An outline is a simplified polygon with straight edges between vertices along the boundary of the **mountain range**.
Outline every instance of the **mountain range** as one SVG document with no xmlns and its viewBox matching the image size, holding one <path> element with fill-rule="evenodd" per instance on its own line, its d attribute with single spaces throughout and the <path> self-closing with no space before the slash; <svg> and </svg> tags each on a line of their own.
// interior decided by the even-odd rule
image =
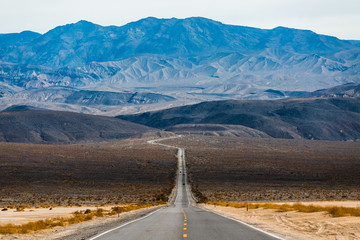
<svg viewBox="0 0 360 240">
<path fill-rule="evenodd" d="M 44 34 L 28 31 L 10 34 L 0 34 L 0 109 L 4 109 L 14 104 L 26 104 L 49 109 L 66 110 L 115 116 L 119 114 L 140 112 L 214 100 L 241 99 L 274 99 L 294 97 L 314 91 L 348 83 L 360 83 L 360 41 L 341 40 L 335 37 L 320 35 L 311 31 L 279 27 L 272 29 L 262 29 L 224 24 L 209 19 L 199 18 L 165 19 L 147 18 L 121 26 L 101 26 L 90 22 L 84 21 L 57 27 Z M 130 101 L 126 96 L 138 96 L 141 100 Z M 90 94 L 98 97 L 88 100 Z M 108 101 L 114 97 L 122 100 Z"/>
<path fill-rule="evenodd" d="M 360 84 L 348 84 L 342 86 L 316 91 L 303 98 L 272 100 L 235 100 L 213 101 L 132 115 L 121 115 L 116 118 L 59 111 L 53 111 L 26 106 L 12 106 L 0 112 L 0 141 L 11 142 L 21 142 L 55 144 L 63 144 L 107 141 L 137 137 L 166 137 L 175 134 L 194 134 L 218 136 L 270 138 L 276 138 L 354 141 L 360 139 Z"/>
</svg>

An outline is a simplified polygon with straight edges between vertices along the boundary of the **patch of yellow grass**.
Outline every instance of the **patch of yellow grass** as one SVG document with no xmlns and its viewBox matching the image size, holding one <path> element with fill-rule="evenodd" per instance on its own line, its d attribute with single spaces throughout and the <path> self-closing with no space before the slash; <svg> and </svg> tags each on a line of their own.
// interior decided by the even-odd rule
<svg viewBox="0 0 360 240">
<path fill-rule="evenodd" d="M 160 205 L 165 204 L 162 202 L 155 203 L 144 203 L 132 204 L 127 206 L 121 207 L 113 207 L 110 211 L 106 211 L 100 207 L 96 210 L 92 210 L 88 209 L 84 211 L 78 211 L 74 212 L 72 217 L 62 217 L 43 220 L 28 223 L 20 225 L 10 224 L 0 226 L 0 234 L 21 234 L 28 233 L 40 230 L 49 229 L 53 228 L 57 226 L 63 226 L 82 222 L 91 220 L 96 217 L 101 217 L 115 215 L 115 214 L 127 212 L 143 208 L 151 207 Z"/>
<path fill-rule="evenodd" d="M 295 211 L 307 213 L 318 212 L 327 212 L 334 217 L 350 216 L 354 216 L 359 217 L 360 215 L 360 207 L 353 208 L 347 207 L 330 206 L 326 207 L 319 206 L 313 205 L 305 205 L 300 203 L 290 204 L 282 204 L 260 203 L 252 203 L 222 202 L 207 202 L 207 204 L 229 207 L 239 208 L 243 208 L 248 207 L 248 209 L 255 209 L 259 208 L 268 209 L 276 209 L 282 212 Z"/>
<path fill-rule="evenodd" d="M 9 209 L 19 209 L 17 208 L 22 209 L 31 208 L 31 206 L 27 205 L 10 205 L 6 207 Z"/>
</svg>

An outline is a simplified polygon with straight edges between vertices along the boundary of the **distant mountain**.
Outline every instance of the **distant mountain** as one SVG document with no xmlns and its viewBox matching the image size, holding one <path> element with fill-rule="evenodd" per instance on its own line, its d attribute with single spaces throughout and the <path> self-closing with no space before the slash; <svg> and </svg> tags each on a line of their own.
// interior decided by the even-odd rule
<svg viewBox="0 0 360 240">
<path fill-rule="evenodd" d="M 50 67 L 81 66 L 94 62 L 115 61 L 145 54 L 151 54 L 171 56 L 210 56 L 216 53 L 224 53 L 257 54 L 269 49 L 277 49 L 277 54 L 286 53 L 308 54 L 317 55 L 337 59 L 336 53 L 354 49 L 354 45 L 348 41 L 343 41 L 336 38 L 317 34 L 307 30 L 300 30 L 281 27 L 269 30 L 223 24 L 206 18 L 166 19 L 148 18 L 119 27 L 113 26 L 105 27 L 85 21 L 58 27 L 42 35 L 30 32 L 24 32 L 17 34 L 6 34 L 0 35 L 0 40 L 2 41 L 0 59 L 5 62 L 46 66 Z"/>
<path fill-rule="evenodd" d="M 276 99 L 296 96 L 300 92 L 308 92 L 328 88 L 347 83 L 360 83 L 360 48 L 359 41 L 348 41 L 329 36 L 320 35 L 308 30 L 302 30 L 279 27 L 269 30 L 223 24 L 209 19 L 196 17 L 183 19 L 165 19 L 147 18 L 121 26 L 110 26 L 106 27 L 84 21 L 57 27 L 44 34 L 40 34 L 28 31 L 16 34 L 0 34 L 0 107 L 4 108 L 14 102 L 14 93 L 27 89 L 41 89 L 53 86 L 71 87 L 83 90 L 104 90 L 115 92 L 149 92 L 168 95 L 175 98 L 173 106 L 205 101 L 233 99 Z M 90 110 L 95 112 L 99 110 L 94 104 Z M 78 101 L 72 109 L 79 109 Z M 144 105 L 149 103 L 145 101 L 136 104 Z M 66 110 L 70 105 L 62 105 Z M 119 111 L 123 106 L 118 106 Z"/>
<path fill-rule="evenodd" d="M 159 94 L 142 92 L 120 92 L 98 91 L 80 90 L 72 88 L 60 87 L 50 87 L 42 89 L 33 89 L 27 90 L 14 94 L 14 97 L 18 99 L 31 100 L 42 102 L 51 102 L 60 103 L 75 104 L 84 106 L 103 105 L 112 106 L 128 104 L 149 104 L 163 102 L 167 102 L 174 101 L 175 98 L 168 96 Z"/>
<path fill-rule="evenodd" d="M 350 40 L 350 41 L 352 44 L 360 47 L 360 40 Z"/>
<path fill-rule="evenodd" d="M 320 98 L 343 98 L 341 97 L 350 98 L 359 98 L 360 96 L 360 84 L 358 83 L 349 83 L 341 85 L 325 89 L 320 89 L 312 92 L 302 91 L 285 91 L 270 89 L 265 90 L 264 93 L 273 98 L 315 98 L 313 97 Z"/>
<path fill-rule="evenodd" d="M 360 138 L 360 98 L 324 98 L 314 99 L 310 98 L 308 99 L 293 99 L 270 101 L 224 101 L 206 102 L 188 106 L 173 108 L 161 111 L 151 112 L 135 115 L 130 115 L 118 116 L 122 119 L 161 129 L 171 129 L 180 124 L 216 124 L 239 125 L 258 130 L 276 138 L 286 138 L 330 140 L 355 140 Z"/>
<path fill-rule="evenodd" d="M 158 130 L 118 119 L 107 117 L 81 114 L 77 113 L 42 110 L 27 106 L 14 106 L 0 112 L 0 141 L 9 142 L 41 143 L 50 144 L 63 144 L 85 142 L 97 142 L 145 136 L 168 136 L 170 133 L 163 133 Z"/>
<path fill-rule="evenodd" d="M 360 84 L 353 83 L 349 83 L 349 84 L 342 85 L 327 89 L 323 89 L 319 90 L 309 93 L 302 94 L 303 97 L 319 97 L 323 98 L 334 97 L 360 98 Z"/>
</svg>

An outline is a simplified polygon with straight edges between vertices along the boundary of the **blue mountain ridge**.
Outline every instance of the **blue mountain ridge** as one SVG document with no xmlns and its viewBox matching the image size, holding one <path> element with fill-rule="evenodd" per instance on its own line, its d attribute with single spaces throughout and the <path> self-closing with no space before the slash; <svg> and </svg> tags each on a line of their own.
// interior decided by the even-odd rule
<svg viewBox="0 0 360 240">
<path fill-rule="evenodd" d="M 242 54 L 252 54 L 269 49 L 274 49 L 291 53 L 304 54 L 315 54 L 335 59 L 336 52 L 356 49 L 360 49 L 352 43 L 354 42 L 341 40 L 330 36 L 320 35 L 308 30 L 302 30 L 279 27 L 270 30 L 266 30 L 248 27 L 227 25 L 209 19 L 197 17 L 182 19 L 159 19 L 151 17 L 118 27 L 114 26 L 105 27 L 85 21 L 80 21 L 76 23 L 57 27 L 42 35 L 30 32 L 24 32 L 16 34 L 0 34 L 0 61 L 24 64 L 41 65 L 51 67 L 80 66 L 94 62 L 114 61 L 140 55 L 153 54 L 172 56 L 209 56 L 219 52 L 234 52 Z"/>
</svg>

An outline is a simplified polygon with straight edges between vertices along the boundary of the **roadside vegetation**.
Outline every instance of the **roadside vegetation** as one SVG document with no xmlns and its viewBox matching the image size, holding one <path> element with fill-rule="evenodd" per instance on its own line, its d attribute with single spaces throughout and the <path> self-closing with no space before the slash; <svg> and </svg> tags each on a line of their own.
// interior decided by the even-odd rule
<svg viewBox="0 0 360 240">
<path fill-rule="evenodd" d="M 88 209 L 83 211 L 77 211 L 73 213 L 73 216 L 69 217 L 61 217 L 41 220 L 20 225 L 10 224 L 0 226 L 0 234 L 24 234 L 46 229 L 50 229 L 59 226 L 64 226 L 83 222 L 91 220 L 95 218 L 111 216 L 135 210 L 157 206 L 165 204 L 164 202 L 156 202 L 154 203 L 142 203 L 132 204 L 124 206 L 118 207 L 114 207 L 109 211 L 99 208 L 96 210 L 92 210 Z"/>
<path fill-rule="evenodd" d="M 352 208 L 348 207 L 330 206 L 325 207 L 321 206 L 311 205 L 305 205 L 300 203 L 288 204 L 284 204 L 262 203 L 249 203 L 243 202 L 245 203 L 229 202 L 220 202 L 214 201 L 216 202 L 207 202 L 205 203 L 216 206 L 220 206 L 238 208 L 259 209 L 257 208 L 270 209 L 275 209 L 281 212 L 297 211 L 305 213 L 322 212 L 328 212 L 331 216 L 336 217 L 353 216 L 360 217 L 360 207 Z"/>
</svg>

